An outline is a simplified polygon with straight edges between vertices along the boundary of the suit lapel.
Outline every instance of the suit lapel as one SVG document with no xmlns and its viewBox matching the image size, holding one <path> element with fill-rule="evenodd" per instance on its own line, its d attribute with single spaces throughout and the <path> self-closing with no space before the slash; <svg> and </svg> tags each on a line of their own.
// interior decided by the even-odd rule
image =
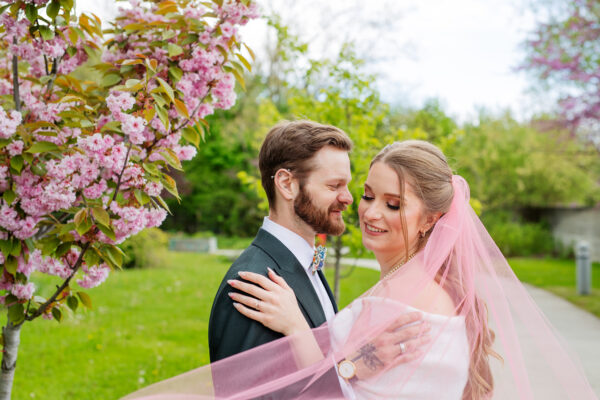
<svg viewBox="0 0 600 400">
<path fill-rule="evenodd" d="M 318 272 L 319 277 L 321 280 L 326 290 L 330 300 L 333 306 L 335 314 L 336 313 L 338 313 L 338 309 L 334 296 L 328 283 L 321 269 Z"/>
<path fill-rule="evenodd" d="M 276 268 L 274 268 L 275 272 L 282 276 L 293 290 L 300 306 L 303 310 L 305 315 L 314 328 L 326 322 L 324 311 L 312 284 L 309 279 L 304 269 L 293 254 L 279 240 L 261 228 L 252 244 L 253 245 L 260 248 L 268 254 L 274 261 Z"/>
</svg>

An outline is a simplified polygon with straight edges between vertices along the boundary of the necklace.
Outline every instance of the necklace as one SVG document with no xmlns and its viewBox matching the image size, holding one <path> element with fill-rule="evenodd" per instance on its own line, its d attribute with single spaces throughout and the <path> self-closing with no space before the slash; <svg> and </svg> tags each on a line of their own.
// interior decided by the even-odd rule
<svg viewBox="0 0 600 400">
<path fill-rule="evenodd" d="M 401 267 L 410 261 L 416 254 L 416 252 L 412 254 L 406 259 L 407 260 L 401 262 L 396 265 L 389 271 L 384 276 L 381 280 L 382 281 L 386 279 L 387 278 Z"/>
</svg>

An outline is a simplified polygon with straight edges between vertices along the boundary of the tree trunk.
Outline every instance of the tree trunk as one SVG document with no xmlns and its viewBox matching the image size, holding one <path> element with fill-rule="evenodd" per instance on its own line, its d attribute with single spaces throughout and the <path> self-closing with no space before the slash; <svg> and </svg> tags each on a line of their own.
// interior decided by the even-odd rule
<svg viewBox="0 0 600 400">
<path fill-rule="evenodd" d="M 335 270 L 334 281 L 334 296 L 336 303 L 339 303 L 340 292 L 341 268 L 342 246 L 342 241 L 341 236 L 337 236 L 335 239 L 334 252 L 335 250 L 335 267 L 334 272 Z"/>
<path fill-rule="evenodd" d="M 20 342 L 20 334 L 21 324 L 14 326 L 9 317 L 7 323 L 3 330 L 3 336 L 4 342 L 0 378 L 0 400 L 10 400 L 16 364 L 18 350 Z"/>
</svg>

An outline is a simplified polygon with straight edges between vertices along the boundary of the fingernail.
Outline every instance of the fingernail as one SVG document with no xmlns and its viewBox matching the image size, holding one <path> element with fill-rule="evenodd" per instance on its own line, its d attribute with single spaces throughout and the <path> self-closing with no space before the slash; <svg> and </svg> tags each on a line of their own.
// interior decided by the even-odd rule
<svg viewBox="0 0 600 400">
<path fill-rule="evenodd" d="M 244 271 L 240 271 L 239 273 L 238 271 L 238 275 L 242 276 L 240 277 L 244 277 L 246 276 L 246 272 Z"/>
<path fill-rule="evenodd" d="M 229 297 L 233 298 L 234 297 L 234 293 L 233 292 L 229 292 L 228 295 Z"/>
<path fill-rule="evenodd" d="M 237 308 L 239 305 L 239 303 L 235 302 L 233 302 L 233 306 Z"/>
<path fill-rule="evenodd" d="M 232 286 L 235 286 L 237 282 L 236 280 L 228 280 L 227 283 Z"/>
<path fill-rule="evenodd" d="M 274 271 L 269 267 L 267 267 L 267 269 L 270 273 L 274 273 Z"/>
</svg>

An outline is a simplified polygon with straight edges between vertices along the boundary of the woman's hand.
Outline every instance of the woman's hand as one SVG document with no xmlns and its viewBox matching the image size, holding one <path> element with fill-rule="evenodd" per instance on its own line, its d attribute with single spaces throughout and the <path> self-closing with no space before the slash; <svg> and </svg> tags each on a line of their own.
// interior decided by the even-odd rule
<svg viewBox="0 0 600 400">
<path fill-rule="evenodd" d="M 245 316 L 263 324 L 265 327 L 288 336 L 298 332 L 311 329 L 299 308 L 295 294 L 282 277 L 278 276 L 274 271 L 268 268 L 268 278 L 252 272 L 239 272 L 240 277 L 255 284 L 248 283 L 237 280 L 229 280 L 227 284 L 251 296 L 233 292 L 228 293 L 234 302 L 234 307 Z"/>
<path fill-rule="evenodd" d="M 422 314 L 418 312 L 411 312 L 401 316 L 384 331 L 348 358 L 355 362 L 356 368 L 356 375 L 359 380 L 369 379 L 396 365 L 407 363 L 419 358 L 424 354 L 424 348 L 431 342 L 430 331 L 431 327 L 429 323 L 423 320 Z"/>
</svg>

